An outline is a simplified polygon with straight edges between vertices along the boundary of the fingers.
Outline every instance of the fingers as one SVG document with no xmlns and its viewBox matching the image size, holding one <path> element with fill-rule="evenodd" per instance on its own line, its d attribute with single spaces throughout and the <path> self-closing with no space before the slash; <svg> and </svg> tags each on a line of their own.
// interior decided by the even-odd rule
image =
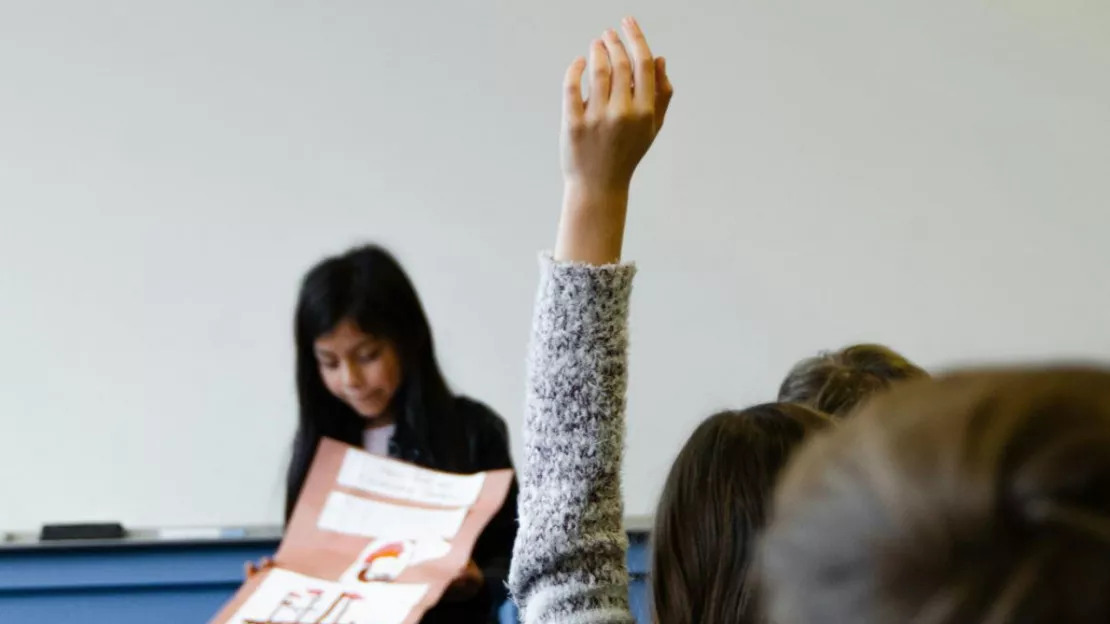
<svg viewBox="0 0 1110 624">
<path fill-rule="evenodd" d="M 599 40 L 594 40 L 591 44 L 589 61 L 590 69 L 590 79 L 589 100 L 587 104 L 587 112 L 597 114 L 603 111 L 608 106 L 611 82 L 611 69 L 607 50 L 604 44 Z"/>
<path fill-rule="evenodd" d="M 625 43 L 612 28 L 605 31 L 601 39 L 591 42 L 588 58 L 577 58 L 569 65 L 564 78 L 563 118 L 569 129 L 580 128 L 587 117 L 600 118 L 608 112 L 628 112 L 628 105 L 632 104 L 633 112 L 645 119 L 653 119 L 656 132 L 662 126 L 673 92 L 666 70 L 666 61 L 662 58 L 654 58 L 642 30 L 634 18 L 627 17 L 622 21 Z M 583 99 L 581 86 L 583 75 L 589 68 L 589 98 Z"/>
<path fill-rule="evenodd" d="M 252 561 L 248 561 L 244 563 L 244 574 L 245 578 L 250 579 L 261 572 L 273 567 L 275 562 L 269 557 L 263 557 L 256 563 Z"/>
<path fill-rule="evenodd" d="M 656 70 L 655 63 L 645 37 L 634 17 L 626 17 L 622 22 L 622 29 L 628 41 L 628 48 L 632 58 L 632 62 L 634 87 L 633 100 L 635 104 L 645 109 L 653 106 L 656 95 L 656 86 L 655 82 Z"/>
<path fill-rule="evenodd" d="M 582 96 L 581 85 L 582 79 L 586 66 L 586 60 L 582 57 L 578 57 L 571 63 L 566 72 L 564 80 L 563 116 L 566 123 L 571 126 L 580 123 L 585 113 L 585 103 Z"/>
<path fill-rule="evenodd" d="M 630 60 L 624 45 L 614 30 L 608 28 L 603 35 L 603 41 L 609 58 L 611 70 L 610 103 L 625 107 L 632 100 L 632 70 Z"/>
<path fill-rule="evenodd" d="M 655 122 L 656 131 L 661 128 L 670 102 L 673 95 L 673 87 L 666 72 L 666 62 L 664 57 L 655 58 L 655 66 L 654 71 L 656 88 L 654 108 Z"/>
</svg>

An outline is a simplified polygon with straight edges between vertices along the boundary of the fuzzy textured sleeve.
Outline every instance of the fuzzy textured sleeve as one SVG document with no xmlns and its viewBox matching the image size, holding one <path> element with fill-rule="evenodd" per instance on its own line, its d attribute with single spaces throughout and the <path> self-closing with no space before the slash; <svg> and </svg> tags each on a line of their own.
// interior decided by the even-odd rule
<svg viewBox="0 0 1110 624">
<path fill-rule="evenodd" d="M 627 538 L 624 529 L 620 474 L 624 440 L 624 415 L 626 402 L 629 299 L 636 267 L 629 265 L 592 266 L 556 262 L 543 255 L 539 290 L 535 305 L 528 364 L 523 466 L 520 472 L 519 525 L 508 584 L 527 624 L 600 624 L 633 622 L 628 599 Z"/>
</svg>

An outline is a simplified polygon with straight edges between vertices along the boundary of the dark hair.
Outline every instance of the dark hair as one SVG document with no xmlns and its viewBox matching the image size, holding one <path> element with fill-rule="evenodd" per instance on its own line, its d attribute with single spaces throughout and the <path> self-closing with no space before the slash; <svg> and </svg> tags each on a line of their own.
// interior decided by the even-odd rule
<svg viewBox="0 0 1110 624">
<path fill-rule="evenodd" d="M 761 552 L 763 577 L 769 590 L 769 613 L 778 624 L 914 622 L 924 624 L 1004 623 L 1009 624 L 1090 624 L 1110 622 L 1110 371 L 1074 368 L 973 372 L 909 384 L 873 401 L 832 434 L 819 436 L 802 450 L 784 474 Z"/>
<path fill-rule="evenodd" d="M 345 319 L 352 319 L 362 331 L 389 342 L 399 357 L 402 379 L 393 401 L 396 428 L 393 439 L 405 447 L 419 450 L 419 462 L 445 470 L 458 470 L 459 424 L 452 416 L 454 399 L 437 363 L 430 326 L 415 289 L 396 259 L 380 246 L 367 245 L 321 261 L 304 276 L 295 313 L 296 379 L 299 403 L 299 420 L 288 470 L 285 511 L 288 522 L 321 437 L 328 437 L 361 447 L 365 420 L 325 388 L 314 353 L 314 342 Z"/>
<path fill-rule="evenodd" d="M 780 385 L 778 401 L 801 403 L 833 416 L 845 416 L 871 395 L 888 388 L 894 382 L 918 378 L 928 377 L 928 373 L 888 347 L 876 344 L 858 344 L 833 352 L 825 352 L 797 363 Z"/>
<path fill-rule="evenodd" d="M 772 403 L 755 406 L 741 411 L 728 411 L 709 417 L 695 430 L 673 463 L 657 507 L 653 537 L 652 585 L 656 622 L 663 624 L 698 624 L 759 622 L 754 588 L 748 581 L 756 534 L 763 526 L 773 484 L 791 453 L 811 431 L 827 426 L 831 419 L 804 406 Z"/>
</svg>

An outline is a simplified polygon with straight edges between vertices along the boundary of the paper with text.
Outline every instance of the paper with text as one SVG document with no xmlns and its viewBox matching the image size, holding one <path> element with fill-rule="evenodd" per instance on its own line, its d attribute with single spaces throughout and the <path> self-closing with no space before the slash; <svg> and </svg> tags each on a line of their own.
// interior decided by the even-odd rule
<svg viewBox="0 0 1110 624">
<path fill-rule="evenodd" d="M 480 534 L 503 505 L 512 488 L 512 469 L 493 470 L 475 475 L 454 475 L 433 471 L 394 459 L 379 457 L 327 437 L 320 442 L 270 569 L 249 577 L 208 624 L 419 624 L 427 611 L 435 606 L 473 555 Z"/>
<path fill-rule="evenodd" d="M 395 583 L 366 583 L 355 586 L 309 577 L 288 570 L 273 569 L 245 603 L 227 620 L 225 624 L 402 624 L 427 590 L 427 586 Z"/>
<path fill-rule="evenodd" d="M 459 475 L 438 472 L 394 461 L 351 449 L 346 453 L 337 481 L 344 486 L 385 496 L 419 503 L 449 507 L 461 507 L 473 505 L 482 489 L 485 474 Z"/>
<path fill-rule="evenodd" d="M 363 499 L 343 492 L 333 491 L 329 495 L 318 521 L 319 528 L 336 532 L 367 537 L 391 536 L 397 538 L 425 538 L 430 537 L 453 538 L 458 531 L 467 513 L 467 509 L 437 510 L 402 506 L 378 501 Z"/>
</svg>

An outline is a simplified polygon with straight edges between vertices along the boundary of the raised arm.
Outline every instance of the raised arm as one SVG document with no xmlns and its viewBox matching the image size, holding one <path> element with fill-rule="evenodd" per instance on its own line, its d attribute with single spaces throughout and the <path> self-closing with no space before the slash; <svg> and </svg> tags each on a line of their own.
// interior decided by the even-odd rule
<svg viewBox="0 0 1110 624">
<path fill-rule="evenodd" d="M 528 364 L 524 462 L 521 470 L 520 521 L 509 583 L 527 624 L 589 622 L 593 624 L 633 622 L 628 603 L 627 538 L 623 528 L 620 469 L 623 446 L 627 375 L 627 321 L 634 266 L 619 263 L 631 176 L 661 127 L 672 92 L 662 59 L 654 59 L 636 21 L 627 18 L 623 25 L 627 48 L 612 29 L 590 45 L 590 99 L 584 102 L 579 87 L 588 62 L 577 58 L 567 71 L 564 88 L 562 150 L 565 184 L 563 208 L 553 257 L 543 256 Z"/>
</svg>

